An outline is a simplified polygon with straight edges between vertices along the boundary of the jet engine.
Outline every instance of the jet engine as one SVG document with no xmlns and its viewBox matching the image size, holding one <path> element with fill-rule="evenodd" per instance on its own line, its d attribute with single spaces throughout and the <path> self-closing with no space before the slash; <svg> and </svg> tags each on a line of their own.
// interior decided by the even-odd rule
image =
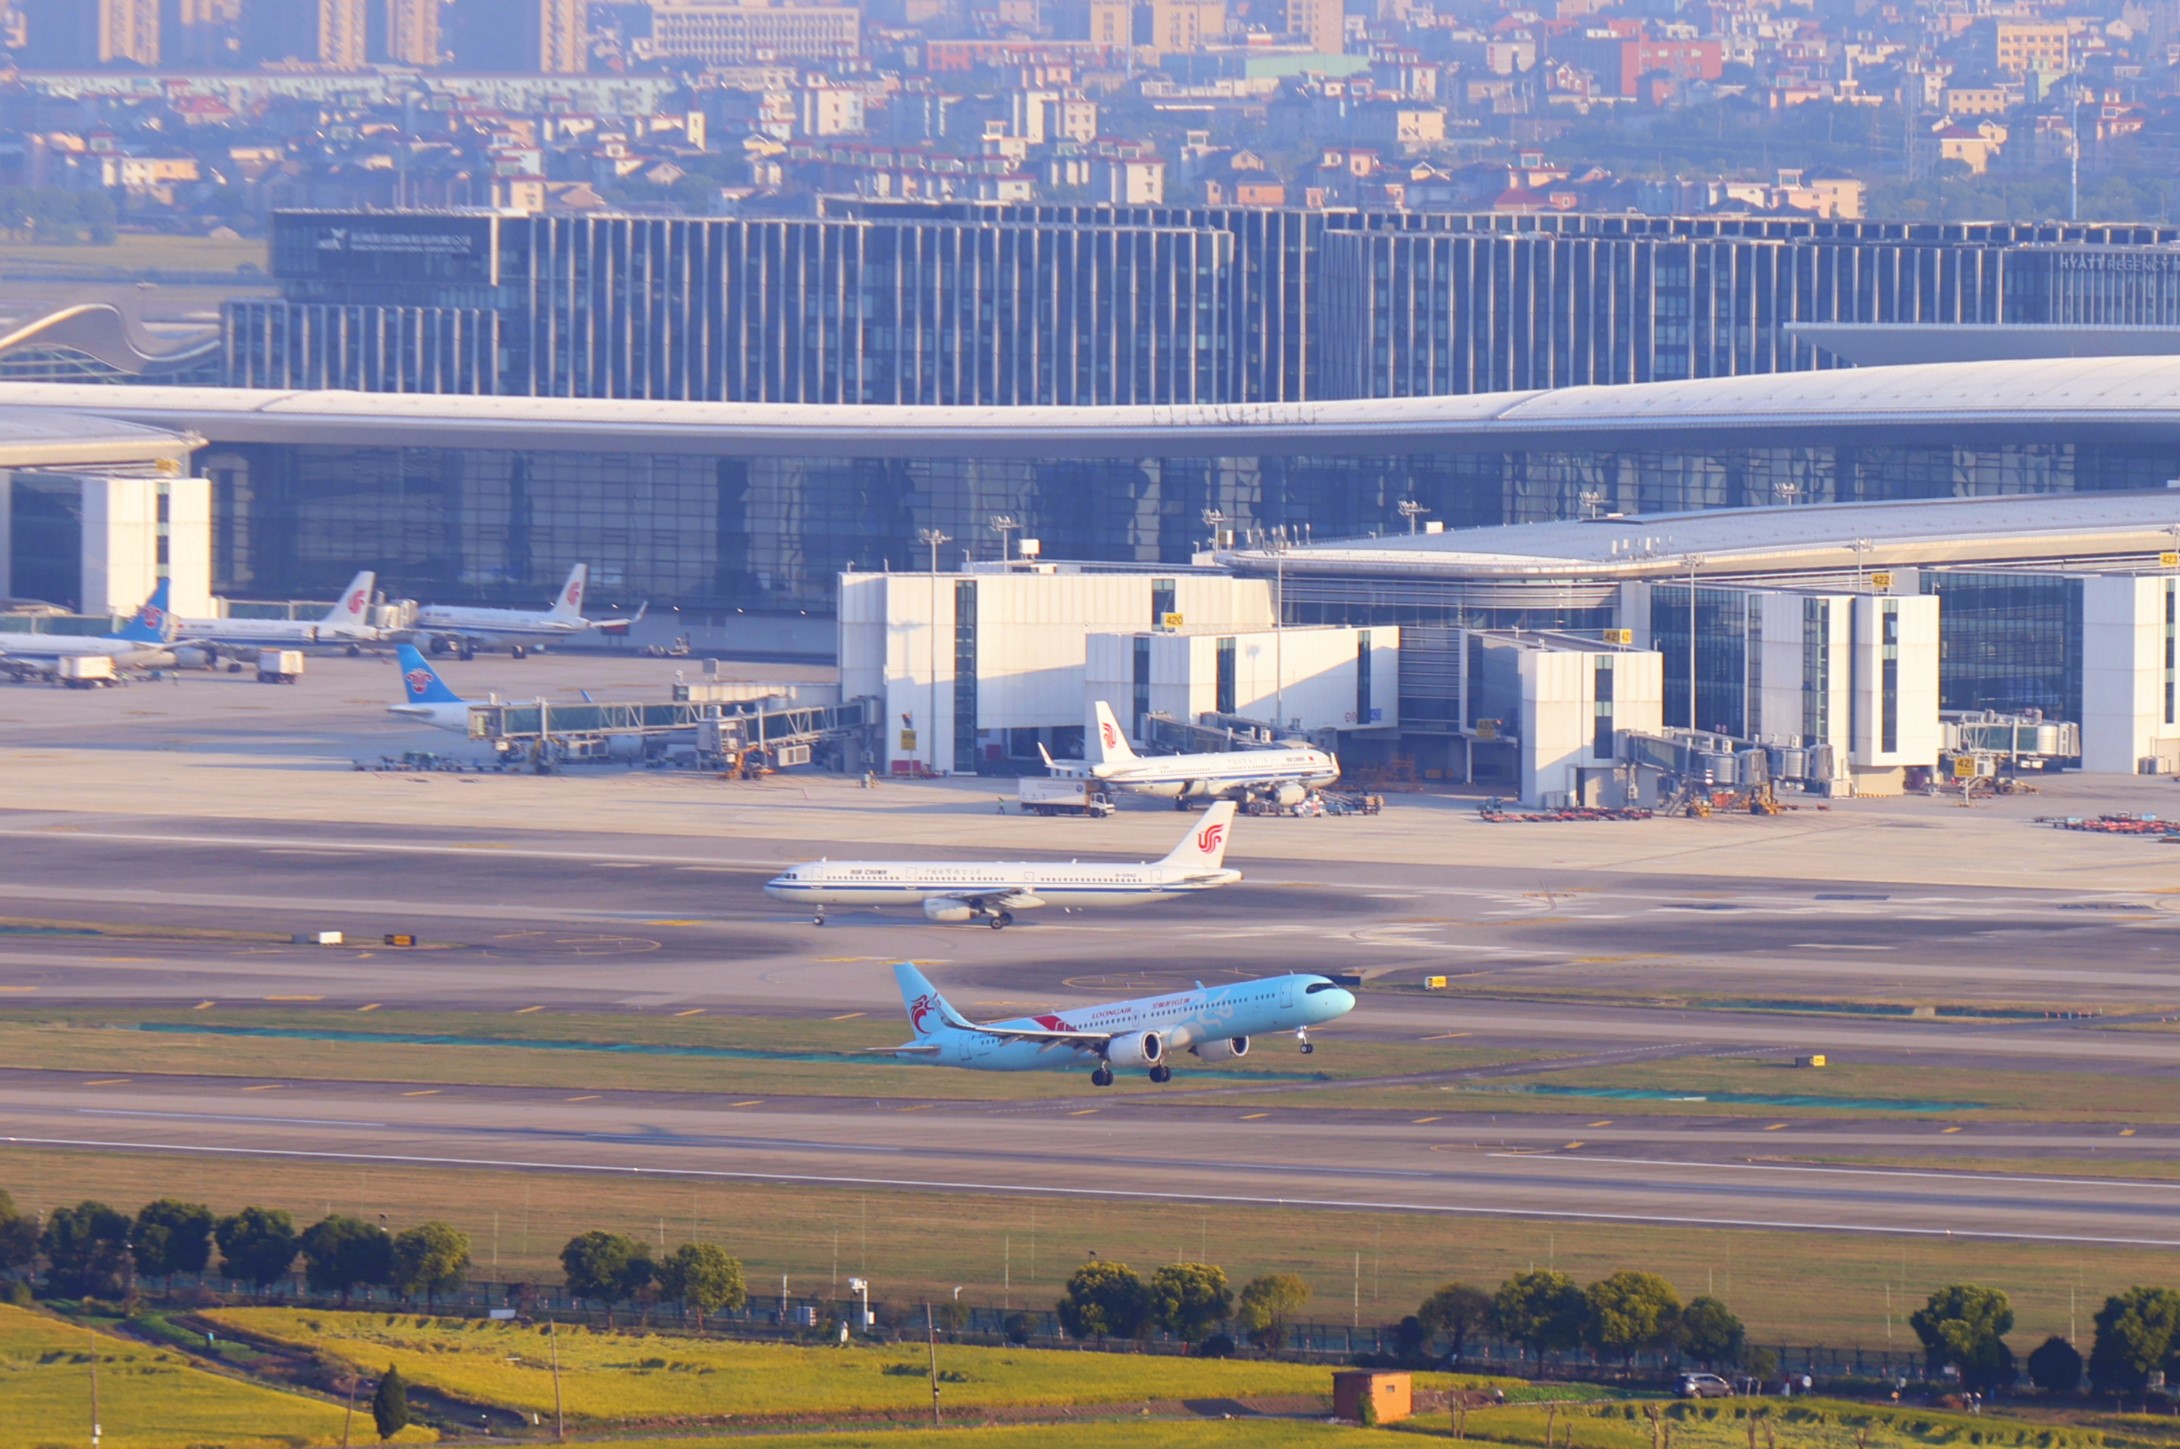
<svg viewBox="0 0 2180 1449">
<path fill-rule="evenodd" d="M 1108 1043 L 1105 1054 L 1106 1061 L 1114 1068 L 1127 1068 L 1157 1065 L 1164 1053 L 1164 1042 L 1157 1032 L 1145 1032 L 1137 1036 L 1116 1037 Z"/>
<path fill-rule="evenodd" d="M 975 913 L 970 907 L 957 901 L 937 898 L 924 900 L 923 911 L 926 918 L 934 922 L 959 923 L 971 920 Z"/>
<path fill-rule="evenodd" d="M 1246 1056 L 1250 1048 L 1250 1038 L 1245 1035 L 1231 1038 L 1219 1038 L 1198 1043 L 1189 1049 L 1199 1059 L 1209 1062 L 1232 1060 Z"/>
<path fill-rule="evenodd" d="M 1297 783 L 1288 783 L 1278 786 L 1273 793 L 1273 798 L 1276 804 L 1282 807 L 1290 807 L 1302 803 L 1308 796 L 1307 787 Z"/>
</svg>

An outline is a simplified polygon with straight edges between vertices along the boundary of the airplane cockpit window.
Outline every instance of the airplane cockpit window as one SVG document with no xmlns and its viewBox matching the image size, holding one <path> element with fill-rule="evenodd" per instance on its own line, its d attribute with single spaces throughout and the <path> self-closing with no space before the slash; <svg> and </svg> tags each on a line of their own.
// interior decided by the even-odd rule
<svg viewBox="0 0 2180 1449">
<path fill-rule="evenodd" d="M 1335 983 L 1328 981 L 1321 981 L 1310 984 L 1305 990 L 1305 994 L 1314 994 L 1329 990 L 1339 989 Z"/>
</svg>

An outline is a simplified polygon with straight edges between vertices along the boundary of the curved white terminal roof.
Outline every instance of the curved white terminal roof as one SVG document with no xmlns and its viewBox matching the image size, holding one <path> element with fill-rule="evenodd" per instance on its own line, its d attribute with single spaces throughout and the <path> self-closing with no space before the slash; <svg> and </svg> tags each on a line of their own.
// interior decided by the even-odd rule
<svg viewBox="0 0 2180 1449">
<path fill-rule="evenodd" d="M 170 459 L 180 460 L 205 440 L 195 435 L 80 413 L 38 408 L 0 408 L 0 468 L 30 469 L 136 465 Z M 93 387 L 90 392 L 111 392 L 111 388 Z"/>
<path fill-rule="evenodd" d="M 198 432 L 222 442 L 309 442 L 363 446 L 448 445 L 896 457 L 977 454 L 1054 457 L 1465 451 L 1542 447 L 1577 439 L 1582 447 L 1720 444 L 1793 435 L 1802 443 L 1864 438 L 1958 440 L 1965 431 L 2035 437 L 2053 429 L 2180 442 L 2180 356 L 1986 361 L 1442 397 L 1165 407 L 953 407 L 708 403 L 54 384 L 0 384 L 0 417 L 13 408 L 68 409 Z"/>
</svg>

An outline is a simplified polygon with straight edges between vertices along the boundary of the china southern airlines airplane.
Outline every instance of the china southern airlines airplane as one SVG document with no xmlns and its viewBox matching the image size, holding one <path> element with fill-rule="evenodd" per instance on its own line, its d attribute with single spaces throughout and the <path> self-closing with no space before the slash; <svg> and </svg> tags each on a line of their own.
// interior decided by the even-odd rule
<svg viewBox="0 0 2180 1449">
<path fill-rule="evenodd" d="M 322 619 L 181 619 L 177 625 L 177 640 L 180 644 L 237 647 L 268 646 L 285 647 L 347 647 L 353 654 L 361 644 L 379 641 L 382 632 L 369 624 L 369 608 L 376 577 L 374 571 L 360 571 Z"/>
<path fill-rule="evenodd" d="M 1236 807 L 1224 802 L 1213 807 L 1167 856 L 1155 863 L 1132 865 L 1106 862 L 1053 864 L 1007 863 L 821 862 L 796 866 L 765 884 L 768 896 L 813 907 L 815 924 L 823 926 L 827 905 L 920 905 L 928 920 L 959 923 L 983 917 L 994 930 L 1012 924 L 1014 911 L 1049 905 L 1067 907 L 1142 904 L 1237 882 L 1241 873 L 1222 867 Z"/>
<path fill-rule="evenodd" d="M 63 658 L 102 656 L 111 658 L 116 668 L 147 668 L 171 663 L 169 598 L 170 580 L 160 579 L 144 605 L 119 630 L 97 636 L 26 633 L 0 633 L 0 667 L 16 674 L 52 675 Z"/>
<path fill-rule="evenodd" d="M 428 641 L 434 652 L 454 651 L 466 658 L 477 648 L 506 643 L 512 656 L 518 659 L 553 642 L 589 632 L 624 633 L 647 612 L 646 604 L 632 618 L 596 621 L 583 617 L 581 606 L 587 584 L 587 564 L 575 564 L 553 605 L 543 612 L 481 607 L 431 606 L 419 610 L 409 631 L 410 636 Z"/>
<path fill-rule="evenodd" d="M 1087 773 L 1107 787 L 1173 800 L 1177 809 L 1186 809 L 1191 800 L 1267 797 L 1285 805 L 1299 802 L 1309 790 L 1329 785 L 1340 777 L 1337 758 L 1313 747 L 1249 750 L 1146 757 L 1136 755 L 1107 702 L 1095 703 L 1096 725 L 1090 744 Z"/>
<path fill-rule="evenodd" d="M 403 686 L 404 703 L 388 707 L 389 713 L 436 727 L 468 734 L 471 702 L 459 696 L 447 685 L 421 653 L 411 645 L 403 643 L 396 650 Z"/>
<path fill-rule="evenodd" d="M 1293 1031 L 1303 1053 L 1313 1052 L 1308 1029 L 1347 1014 L 1356 1005 L 1355 995 L 1323 976 L 1295 974 L 1135 999 L 992 1024 L 975 1023 L 963 1018 L 912 964 L 902 963 L 894 968 L 914 1036 L 911 1042 L 874 1052 L 932 1064 L 992 1071 L 1063 1069 L 1094 1062 L 1091 1079 L 1095 1086 L 1111 1086 L 1115 1068 L 1145 1068 L 1153 1083 L 1172 1079 L 1171 1058 L 1183 1051 L 1203 1062 L 1229 1061 L 1247 1055 L 1256 1035 Z"/>
</svg>

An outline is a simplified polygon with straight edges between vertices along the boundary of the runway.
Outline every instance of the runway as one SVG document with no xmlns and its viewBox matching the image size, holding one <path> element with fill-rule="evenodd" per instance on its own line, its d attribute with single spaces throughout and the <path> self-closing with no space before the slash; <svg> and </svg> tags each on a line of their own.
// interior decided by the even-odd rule
<svg viewBox="0 0 2180 1449">
<path fill-rule="evenodd" d="M 2010 1240 L 2085 1246 L 2180 1247 L 2180 1184 L 1938 1169 L 1911 1171 L 1751 1161 L 1735 1153 L 1762 1140 L 1746 1126 L 1653 1123 L 1584 1141 L 1581 1151 L 1543 1146 L 1550 1123 L 1488 1137 L 1475 1117 L 1414 1123 L 1370 1113 L 1355 1121 L 1292 1111 L 1219 1121 L 1142 1106 L 725 1101 L 611 1093 L 570 1101 L 564 1092 L 167 1077 L 116 1082 L 60 1073 L 6 1073 L 0 1105 L 0 1144 L 300 1161 L 529 1170 L 562 1174 L 651 1174 L 693 1179 L 1167 1202 L 1271 1205 L 1590 1222 Z M 1873 1148 L 1915 1134 L 1834 1130 L 1827 1146 Z M 1997 1152 L 2019 1138 L 2051 1145 L 2053 1133 L 1993 1132 L 1976 1145 Z M 2169 1139 L 2140 1149 L 2170 1152 Z"/>
</svg>

